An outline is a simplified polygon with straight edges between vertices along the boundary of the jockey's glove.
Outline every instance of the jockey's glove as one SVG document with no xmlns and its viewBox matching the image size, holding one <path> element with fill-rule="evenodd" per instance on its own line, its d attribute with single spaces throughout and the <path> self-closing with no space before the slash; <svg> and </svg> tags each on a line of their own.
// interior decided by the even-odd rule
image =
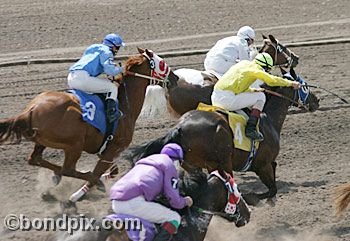
<svg viewBox="0 0 350 241">
<path fill-rule="evenodd" d="M 186 196 L 185 198 L 186 204 L 189 208 L 190 207 L 193 205 L 193 201 L 191 197 L 190 196 Z"/>
</svg>

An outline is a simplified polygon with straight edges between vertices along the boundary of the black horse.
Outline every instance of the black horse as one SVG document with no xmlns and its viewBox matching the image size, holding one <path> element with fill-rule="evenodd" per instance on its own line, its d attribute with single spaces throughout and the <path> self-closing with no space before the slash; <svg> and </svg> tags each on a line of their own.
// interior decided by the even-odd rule
<svg viewBox="0 0 350 241">
<path fill-rule="evenodd" d="M 238 171 L 242 170 L 245 166 L 249 153 L 236 148 L 233 143 L 233 134 L 229 126 L 226 115 L 221 113 L 193 110 L 184 114 L 176 125 L 164 136 L 135 148 L 131 158 L 135 160 L 155 153 L 159 153 L 161 149 L 166 143 L 173 142 L 180 144 L 183 148 L 185 152 L 185 159 L 183 167 L 188 170 L 192 170 L 198 168 L 207 168 L 209 172 L 216 169 L 223 170 L 227 172 Z M 288 87 L 274 88 L 275 95 L 268 95 L 264 110 L 265 116 L 261 118 L 259 127 L 265 138 L 260 144 L 259 148 L 249 170 L 254 172 L 259 176 L 261 180 L 268 188 L 268 192 L 257 195 L 259 199 L 269 198 L 269 201 L 274 200 L 277 192 L 275 174 L 277 165 L 276 160 L 280 147 L 280 133 L 289 108 L 294 103 L 298 100 L 299 96 L 296 91 Z M 317 97 L 311 91 L 305 103 L 309 111 L 315 111 L 319 106 Z"/>
<path fill-rule="evenodd" d="M 237 202 L 236 211 L 232 214 L 227 214 L 224 210 L 228 201 L 229 194 L 226 185 L 228 176 L 224 173 L 216 172 L 220 176 L 214 175 L 208 176 L 202 172 L 188 173 L 183 171 L 180 177 L 179 187 L 182 194 L 191 196 L 193 198 L 194 202 L 193 206 L 179 211 L 182 217 L 182 221 L 177 234 L 173 237 L 172 241 L 200 241 L 204 240 L 210 221 L 214 215 L 218 215 L 233 223 L 238 227 L 241 227 L 248 223 L 250 219 L 250 210 L 246 203 L 241 196 Z M 82 240 L 93 240 L 104 241 L 108 239 L 110 241 L 116 241 L 129 240 L 125 230 L 103 230 L 99 232 L 86 232 L 84 236 L 79 238 Z M 95 224 L 101 226 L 101 222 Z"/>
</svg>

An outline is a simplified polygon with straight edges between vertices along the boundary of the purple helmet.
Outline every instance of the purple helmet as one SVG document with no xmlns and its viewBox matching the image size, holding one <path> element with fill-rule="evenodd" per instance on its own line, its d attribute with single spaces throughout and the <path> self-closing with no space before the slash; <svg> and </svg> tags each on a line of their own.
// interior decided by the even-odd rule
<svg viewBox="0 0 350 241">
<path fill-rule="evenodd" d="M 184 156 L 182 147 L 179 145 L 175 143 L 167 143 L 162 149 L 160 153 L 168 155 L 171 159 L 176 160 L 183 160 Z"/>
</svg>

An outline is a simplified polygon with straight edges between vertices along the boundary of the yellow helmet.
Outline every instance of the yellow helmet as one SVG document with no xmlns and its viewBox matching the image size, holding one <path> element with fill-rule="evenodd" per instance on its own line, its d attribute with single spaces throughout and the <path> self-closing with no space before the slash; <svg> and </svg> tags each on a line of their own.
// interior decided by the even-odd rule
<svg viewBox="0 0 350 241">
<path fill-rule="evenodd" d="M 273 66 L 273 60 L 271 56 L 267 53 L 259 53 L 259 55 L 258 53 L 254 59 L 256 63 L 265 68 L 271 69 Z"/>
</svg>

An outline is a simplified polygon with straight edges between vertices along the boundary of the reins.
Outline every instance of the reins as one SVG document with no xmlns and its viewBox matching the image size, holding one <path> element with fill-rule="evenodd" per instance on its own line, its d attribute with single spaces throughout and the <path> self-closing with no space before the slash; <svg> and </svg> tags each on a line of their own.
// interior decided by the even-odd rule
<svg viewBox="0 0 350 241">
<path fill-rule="evenodd" d="M 167 78 L 165 79 L 161 79 L 153 77 L 146 75 L 141 74 L 129 71 L 126 71 L 125 74 L 127 75 L 139 77 L 147 79 L 151 81 L 150 84 L 155 84 L 159 82 L 163 83 L 164 86 L 167 82 Z"/>
<path fill-rule="evenodd" d="M 222 217 L 226 219 L 230 219 L 232 220 L 233 218 L 239 221 L 241 217 L 239 213 L 238 212 L 234 214 L 228 214 L 224 212 L 222 212 L 212 211 L 200 208 L 196 206 L 191 207 L 196 211 L 200 213 L 211 215 L 214 215 Z"/>
<path fill-rule="evenodd" d="M 338 95 L 333 92 L 330 91 L 326 89 L 316 85 L 312 85 L 305 83 L 305 86 L 314 88 L 318 88 L 323 90 L 335 96 L 341 100 L 343 102 L 347 104 L 348 104 L 348 101 Z"/>
<path fill-rule="evenodd" d="M 292 99 L 277 92 L 271 90 L 265 89 L 264 88 L 263 92 L 279 97 L 287 100 L 296 105 L 298 106 L 296 107 L 302 107 L 306 110 L 309 111 L 309 109 L 306 105 L 299 103 L 299 102 Z"/>
</svg>

